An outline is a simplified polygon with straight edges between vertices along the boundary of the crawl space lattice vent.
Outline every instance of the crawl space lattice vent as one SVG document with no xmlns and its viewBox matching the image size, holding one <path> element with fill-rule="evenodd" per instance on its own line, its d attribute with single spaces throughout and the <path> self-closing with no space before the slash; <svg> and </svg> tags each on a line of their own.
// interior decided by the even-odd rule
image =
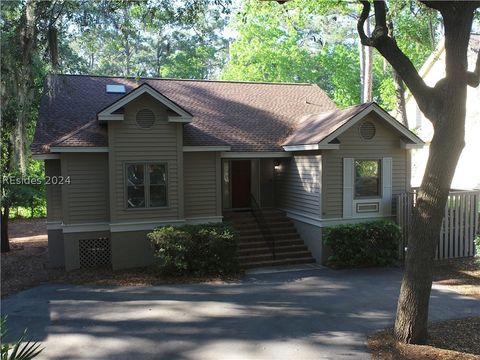
<svg viewBox="0 0 480 360">
<path fill-rule="evenodd" d="M 155 121 L 155 115 L 152 110 L 146 109 L 145 109 L 138 111 L 138 112 L 136 116 L 136 121 L 138 125 L 142 128 L 148 128 L 152 127 Z"/>
<path fill-rule="evenodd" d="M 103 237 L 104 238 L 90 239 L 85 239 L 79 240 L 80 266 L 82 268 L 111 268 L 111 251 L 110 242 L 109 238 Z"/>
<path fill-rule="evenodd" d="M 369 140 L 373 139 L 376 133 L 376 129 L 374 124 L 372 122 L 368 121 L 366 121 L 361 124 L 359 128 L 360 136 L 365 140 Z"/>
</svg>

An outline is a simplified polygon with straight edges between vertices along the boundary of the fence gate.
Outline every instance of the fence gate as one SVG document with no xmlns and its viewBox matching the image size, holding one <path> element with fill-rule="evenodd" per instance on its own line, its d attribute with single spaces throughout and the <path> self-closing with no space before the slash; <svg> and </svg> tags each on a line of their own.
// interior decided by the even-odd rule
<svg viewBox="0 0 480 360">
<path fill-rule="evenodd" d="M 454 191 L 449 193 L 447 203 L 445 207 L 439 241 L 436 252 L 436 259 L 446 259 L 462 257 L 469 257 L 475 255 L 475 238 L 479 231 L 480 195 L 480 191 Z M 416 192 L 411 193 L 405 193 L 397 196 L 397 222 L 400 226 L 402 230 L 402 243 L 400 247 L 400 257 L 404 259 L 404 252 L 407 245 L 408 233 L 412 215 L 412 211 L 416 204 Z"/>
</svg>

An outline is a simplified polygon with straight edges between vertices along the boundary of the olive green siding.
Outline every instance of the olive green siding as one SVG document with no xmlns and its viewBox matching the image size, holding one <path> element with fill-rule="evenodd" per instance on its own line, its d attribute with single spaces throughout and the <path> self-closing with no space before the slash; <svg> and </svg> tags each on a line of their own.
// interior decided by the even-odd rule
<svg viewBox="0 0 480 360">
<path fill-rule="evenodd" d="M 319 217 L 321 206 L 321 176 L 322 172 L 321 165 L 321 155 L 315 154 L 302 154 L 296 155 L 292 158 L 283 162 L 276 176 L 277 183 L 277 189 L 280 201 L 280 206 L 285 209 L 294 211 L 316 217 Z"/>
<path fill-rule="evenodd" d="M 323 151 L 322 160 L 323 176 L 322 174 L 322 193 L 323 203 L 322 218 L 341 218 L 343 214 L 343 158 L 366 159 L 380 159 L 384 157 L 392 157 L 392 193 L 394 195 L 406 191 L 409 187 L 408 151 L 400 148 L 400 139 L 398 135 L 390 129 L 384 121 L 380 120 L 374 114 L 368 116 L 363 120 L 353 126 L 338 137 L 340 144 L 340 150 L 327 150 Z M 368 141 L 364 140 L 360 137 L 358 127 L 367 119 L 374 122 L 376 129 L 376 133 L 373 139 Z"/>
<path fill-rule="evenodd" d="M 58 222 L 62 221 L 62 196 L 61 185 L 55 185 L 51 184 L 46 185 L 47 221 L 50 222 Z M 45 160 L 45 175 L 51 179 L 53 177 L 57 177 L 61 176 L 61 165 L 60 160 Z"/>
<path fill-rule="evenodd" d="M 148 95 L 142 95 L 125 106 L 124 121 L 111 121 L 108 125 L 109 140 L 110 190 L 111 201 L 110 206 L 112 222 L 126 222 L 174 219 L 183 218 L 183 178 L 182 125 L 177 123 L 169 123 L 167 108 Z M 168 176 L 167 195 L 167 206 L 162 208 L 126 209 L 126 197 L 125 166 L 130 163 L 166 163 Z M 149 109 L 154 112 L 156 120 L 153 126 L 146 129 L 139 126 L 136 122 L 136 115 L 138 111 L 143 109 Z"/>
<path fill-rule="evenodd" d="M 217 172 L 217 157 L 215 152 L 201 152 L 197 153 L 184 153 L 184 171 L 185 201 L 185 218 L 217 216 L 217 201 L 221 201 L 217 197 L 217 177 L 221 176 Z"/>
<path fill-rule="evenodd" d="M 109 221 L 109 199 L 108 195 L 109 191 L 108 172 L 108 155 L 105 153 L 62 153 L 61 158 L 62 177 L 70 177 L 70 184 L 66 183 L 62 185 L 62 193 L 63 223 L 70 224 L 105 222 Z"/>
</svg>

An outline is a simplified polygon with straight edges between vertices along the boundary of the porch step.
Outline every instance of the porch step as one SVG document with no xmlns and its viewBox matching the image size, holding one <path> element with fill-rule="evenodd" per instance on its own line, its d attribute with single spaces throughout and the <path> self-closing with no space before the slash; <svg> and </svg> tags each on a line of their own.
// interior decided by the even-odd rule
<svg viewBox="0 0 480 360">
<path fill-rule="evenodd" d="M 248 256 L 260 255 L 265 254 L 272 254 L 272 247 L 266 246 L 250 248 L 244 248 L 239 250 L 239 257 Z M 275 246 L 275 253 L 278 254 L 284 253 L 301 252 L 301 251 L 308 252 L 308 248 L 302 244 L 292 244 L 294 245 L 280 246 Z"/>
<path fill-rule="evenodd" d="M 225 215 L 225 219 L 230 222 L 239 234 L 239 261 L 243 268 L 265 267 L 269 266 L 302 264 L 316 262 L 313 258 L 298 233 L 292 221 L 288 219 L 283 211 L 272 209 L 262 210 L 262 218 L 270 233 L 274 240 L 274 245 L 275 251 L 273 251 L 273 246 L 270 239 L 265 239 L 262 231 L 255 217 L 252 212 L 233 212 Z"/>
<path fill-rule="evenodd" d="M 274 260 L 264 261 L 250 262 L 246 262 L 241 265 L 246 269 L 258 268 L 262 267 L 281 266 L 293 265 L 313 263 L 316 261 L 311 257 L 307 257 L 305 258 L 290 259 Z"/>
</svg>

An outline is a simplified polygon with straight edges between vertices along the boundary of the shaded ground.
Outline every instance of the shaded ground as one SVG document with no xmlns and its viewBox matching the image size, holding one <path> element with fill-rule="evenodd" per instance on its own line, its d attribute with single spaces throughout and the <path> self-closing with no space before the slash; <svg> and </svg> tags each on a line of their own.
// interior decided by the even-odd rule
<svg viewBox="0 0 480 360">
<path fill-rule="evenodd" d="M 37 341 L 42 341 L 45 348 L 42 359 L 200 359 L 366 359 L 370 357 L 366 344 L 366 335 L 375 331 L 392 326 L 401 277 L 400 268 L 348 270 L 318 269 L 246 275 L 241 281 L 218 284 L 209 283 L 139 287 L 79 286 L 55 284 L 44 285 L 21 292 L 2 300 L 2 311 L 9 316 L 11 336 L 19 335 L 26 326 Z M 430 318 L 434 321 L 480 315 L 480 301 L 459 295 L 442 287 L 435 286 L 432 292 Z"/>
<path fill-rule="evenodd" d="M 10 222 L 9 227 L 11 251 L 5 254 L 1 254 L 1 294 L 2 298 L 18 292 L 44 283 L 57 282 L 76 284 L 110 285 L 121 286 L 143 286 L 174 283 L 205 282 L 218 282 L 236 280 L 239 276 L 222 278 L 210 277 L 170 277 L 160 276 L 154 268 L 141 268 L 115 271 L 98 269 L 92 270 L 81 270 L 66 272 L 62 269 L 55 269 L 49 268 L 47 234 L 45 219 L 35 219 L 33 220 L 15 220 Z"/>
<path fill-rule="evenodd" d="M 393 336 L 392 330 L 387 330 L 377 333 L 369 338 L 369 348 L 372 352 L 372 359 L 381 359 L 398 360 L 402 359 L 415 360 L 421 360 L 434 359 L 443 360 L 450 359 L 467 360 L 480 359 L 480 317 L 471 317 L 463 319 L 432 323 L 429 326 L 429 336 L 426 345 L 407 345 L 396 342 Z"/>
<path fill-rule="evenodd" d="M 2 301 L 3 309 L 15 324 L 14 328 L 19 334 L 26 326 L 38 340 L 45 341 L 49 349 L 44 358 L 122 358 L 115 350 L 115 344 L 122 349 L 123 343 L 114 341 L 117 335 L 122 339 L 140 339 L 142 333 L 151 333 L 142 340 L 148 348 L 127 349 L 125 357 L 158 358 L 152 354 L 163 353 L 168 358 L 210 358 L 210 346 L 224 354 L 223 359 L 234 358 L 237 350 L 247 354 L 244 358 L 297 358 L 300 353 L 306 358 L 368 358 L 365 346 L 366 334 L 392 325 L 401 272 L 397 269 L 334 271 L 325 269 L 309 272 L 263 275 L 252 275 L 244 281 L 230 284 L 217 279 L 196 278 L 172 279 L 159 278 L 152 269 L 136 269 L 125 271 L 76 271 L 67 273 L 62 270 L 48 268 L 47 242 L 44 221 L 17 221 L 11 222 L 12 252 L 2 255 L 2 297 L 48 282 L 125 286 L 120 288 L 81 287 L 50 285 L 24 292 Z M 450 293 L 450 289 L 474 297 L 480 297 L 480 262 L 478 258 L 437 262 L 435 266 L 435 289 L 432 293 L 432 320 L 470 316 L 466 319 L 433 323 L 430 327 L 430 338 L 427 346 L 407 346 L 396 343 L 387 330 L 369 338 L 369 346 L 375 359 L 480 359 L 480 312 L 478 300 L 461 298 Z M 217 280 L 209 284 L 153 287 L 151 285 L 198 281 Z M 83 346 L 90 348 L 99 347 L 94 354 L 84 355 L 80 350 Z M 447 297 L 447 306 L 434 308 L 435 302 L 442 302 Z M 164 329 L 155 328 L 158 313 Z M 185 335 L 191 333 L 200 339 L 186 340 Z M 95 299 L 99 293 L 105 294 L 106 298 Z M 257 327 L 267 333 L 262 335 L 257 334 Z M 192 349 L 200 346 L 199 357 Z M 154 318 L 150 319 L 148 314 L 155 309 Z M 140 311 L 138 314 L 127 315 L 131 310 Z M 185 324 L 185 318 L 197 318 Z M 19 300 L 20 308 L 11 306 Z M 184 349 L 177 344 L 191 344 Z M 318 357 L 317 351 L 327 355 Z"/>
</svg>

